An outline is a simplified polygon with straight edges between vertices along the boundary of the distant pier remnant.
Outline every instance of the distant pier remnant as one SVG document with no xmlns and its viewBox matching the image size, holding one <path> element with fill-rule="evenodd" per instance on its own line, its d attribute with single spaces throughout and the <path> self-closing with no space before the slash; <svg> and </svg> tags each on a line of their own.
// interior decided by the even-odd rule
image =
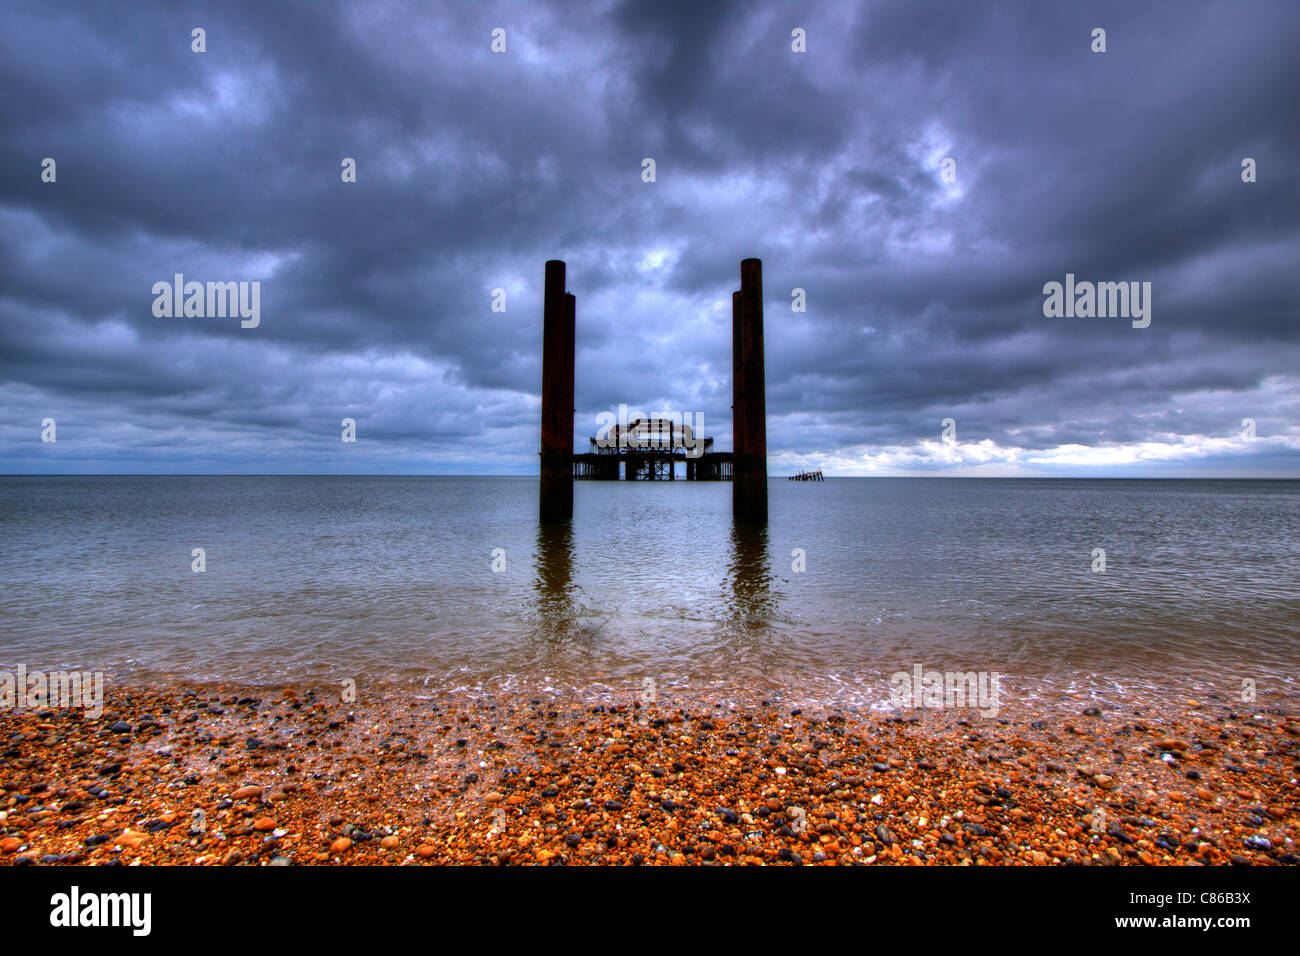
<svg viewBox="0 0 1300 956">
<path fill-rule="evenodd" d="M 542 522 L 571 520 L 573 510 L 573 437 L 576 298 L 565 291 L 565 262 L 558 260 L 548 260 L 545 269 L 542 393 L 541 400 L 541 431 L 539 517 Z"/>
<path fill-rule="evenodd" d="M 767 474 L 762 282 L 762 263 L 756 257 L 741 262 L 741 289 L 733 295 L 733 443 L 734 447 L 733 516 L 738 520 L 753 523 L 765 523 L 767 519 Z"/>
</svg>

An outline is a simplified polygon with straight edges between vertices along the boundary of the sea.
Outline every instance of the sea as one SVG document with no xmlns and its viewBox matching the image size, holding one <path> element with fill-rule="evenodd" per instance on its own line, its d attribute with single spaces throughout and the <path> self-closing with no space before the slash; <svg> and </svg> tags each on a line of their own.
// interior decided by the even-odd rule
<svg viewBox="0 0 1300 956">
<path fill-rule="evenodd" d="M 887 703 L 897 674 L 977 672 L 1000 675 L 1005 692 L 1158 700 L 1171 695 L 1214 695 L 1252 707 L 1296 690 L 1300 664 L 1300 481 L 1224 480 L 830 478 L 822 482 L 769 481 L 769 523 L 762 529 L 735 525 L 728 482 L 575 482 L 573 521 L 559 526 L 538 525 L 536 477 L 12 476 L 0 480 L 0 669 L 101 671 L 118 683 L 176 681 L 408 687 L 419 693 L 482 688 L 638 694 L 648 687 L 723 694 L 740 690 L 871 707 Z"/>
</svg>

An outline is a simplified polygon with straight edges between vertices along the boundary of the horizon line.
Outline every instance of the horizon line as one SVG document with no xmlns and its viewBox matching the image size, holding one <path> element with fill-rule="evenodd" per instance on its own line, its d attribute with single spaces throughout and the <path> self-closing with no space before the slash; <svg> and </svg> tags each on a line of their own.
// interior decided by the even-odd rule
<svg viewBox="0 0 1300 956">
<path fill-rule="evenodd" d="M 201 472 L 95 472 L 73 473 L 21 472 L 14 473 L 0 472 L 0 478 L 79 478 L 146 477 L 349 478 L 512 478 L 538 480 L 541 476 L 493 473 L 303 473 Z M 973 475 L 907 474 L 903 475 L 824 475 L 826 480 L 882 480 L 905 479 L 1054 481 L 1074 480 L 1127 481 L 1300 481 L 1300 476 L 1174 476 L 1070 475 Z M 657 482 L 636 481 L 632 483 L 728 484 L 727 481 L 689 482 L 684 479 L 662 479 Z M 767 480 L 787 480 L 788 475 L 769 475 Z M 624 479 L 618 479 L 617 484 L 630 483 Z"/>
</svg>

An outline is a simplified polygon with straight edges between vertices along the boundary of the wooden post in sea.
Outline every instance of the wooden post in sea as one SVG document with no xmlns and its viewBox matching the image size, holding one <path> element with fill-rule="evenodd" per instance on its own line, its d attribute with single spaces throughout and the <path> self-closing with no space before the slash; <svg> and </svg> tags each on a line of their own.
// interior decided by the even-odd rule
<svg viewBox="0 0 1300 956">
<path fill-rule="evenodd" d="M 733 431 L 737 435 L 733 482 L 733 515 L 736 519 L 760 525 L 767 522 L 767 472 L 765 418 L 765 388 L 761 259 L 749 258 L 741 262 L 741 290 L 733 295 Z"/>
<path fill-rule="evenodd" d="M 541 400 L 541 431 L 539 517 L 543 523 L 570 520 L 573 512 L 572 452 L 573 440 L 575 297 L 565 293 L 565 262 L 550 259 L 545 267 L 542 391 Z"/>
</svg>

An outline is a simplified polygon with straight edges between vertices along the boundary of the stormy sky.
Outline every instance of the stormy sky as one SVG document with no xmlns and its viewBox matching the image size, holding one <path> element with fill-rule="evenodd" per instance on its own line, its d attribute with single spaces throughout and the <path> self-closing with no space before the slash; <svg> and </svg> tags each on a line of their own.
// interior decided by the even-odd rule
<svg viewBox="0 0 1300 956">
<path fill-rule="evenodd" d="M 39 3 L 4 4 L 0 42 L 0 473 L 404 473 L 537 474 L 543 262 L 564 258 L 577 304 L 576 433 L 581 444 L 618 405 L 699 413 L 721 449 L 730 448 L 730 298 L 744 257 L 764 260 L 769 468 L 777 475 L 817 466 L 832 475 L 1300 476 L 1300 72 L 1300 3 L 1135 2 L 593 3 Z M 1134 328 L 1128 318 L 1045 317 L 1043 286 L 1070 274 L 1081 282 L 1151 282 L 1150 327 Z M 243 329 L 238 317 L 156 317 L 152 287 L 179 273 L 189 282 L 260 282 L 260 324 Z M 341 419 L 356 419 L 357 443 L 341 442 Z M 42 441 L 42 420 L 55 419 L 56 442 Z M 356 182 L 343 182 L 343 159 L 356 160 Z M 792 310 L 793 289 L 805 289 L 806 312 Z M 1256 182 L 1243 182 L 1243 159 L 1254 159 Z M 945 418 L 955 421 L 955 443 L 940 438 Z"/>
</svg>

